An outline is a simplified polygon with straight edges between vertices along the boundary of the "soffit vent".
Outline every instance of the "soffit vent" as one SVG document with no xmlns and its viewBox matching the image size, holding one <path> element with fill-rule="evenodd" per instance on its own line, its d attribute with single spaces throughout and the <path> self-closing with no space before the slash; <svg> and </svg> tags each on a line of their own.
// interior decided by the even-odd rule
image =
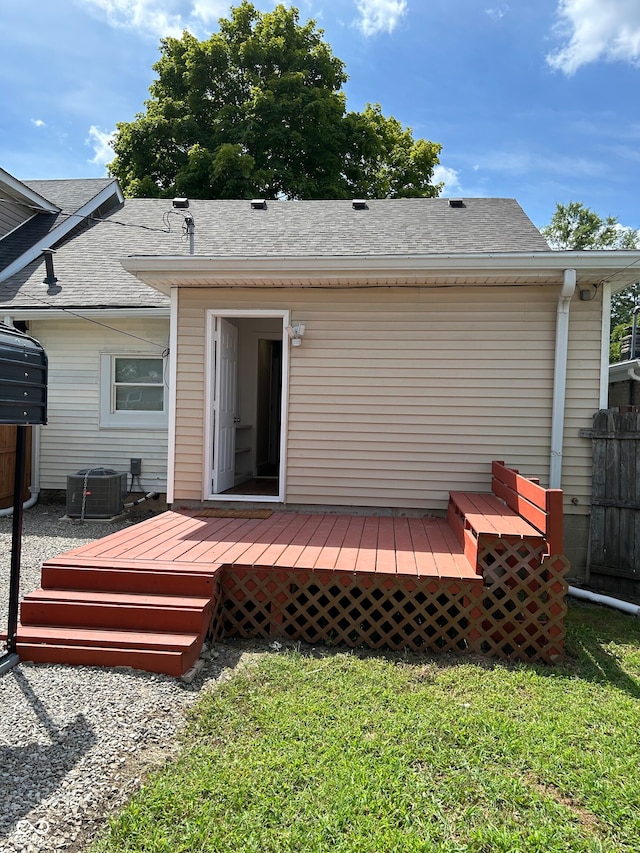
<svg viewBox="0 0 640 853">
<path fill-rule="evenodd" d="M 355 210 L 359 210 L 368 209 L 367 201 L 363 199 L 352 199 L 352 208 Z"/>
<path fill-rule="evenodd" d="M 262 199 L 252 199 L 250 203 L 252 209 L 256 210 L 259 209 L 266 209 L 267 207 L 266 200 Z"/>
<path fill-rule="evenodd" d="M 451 198 L 448 202 L 449 206 L 455 208 L 464 208 L 465 206 L 464 201 L 461 199 L 455 199 Z"/>
</svg>

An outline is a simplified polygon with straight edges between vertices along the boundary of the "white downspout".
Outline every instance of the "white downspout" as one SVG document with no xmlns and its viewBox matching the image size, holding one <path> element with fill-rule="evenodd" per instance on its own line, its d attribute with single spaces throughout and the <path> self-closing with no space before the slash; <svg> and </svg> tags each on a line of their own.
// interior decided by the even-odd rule
<svg viewBox="0 0 640 853">
<path fill-rule="evenodd" d="M 177 352 L 178 330 L 178 303 L 179 293 L 177 287 L 171 287 L 170 294 L 170 325 L 169 348 L 169 404 L 167 464 L 167 481 L 166 502 L 170 507 L 174 501 L 176 450 L 176 414 L 177 386 Z"/>
<path fill-rule="evenodd" d="M 558 300 L 555 347 L 554 380 L 552 410 L 550 467 L 550 488 L 561 488 L 564 422 L 566 393 L 570 303 L 576 289 L 576 269 L 565 269 L 564 274 L 564 279 Z"/>
<path fill-rule="evenodd" d="M 602 328 L 601 351 L 600 384 L 599 409 L 608 409 L 609 381 L 610 346 L 611 316 L 611 284 L 607 282 L 602 285 Z"/>
</svg>

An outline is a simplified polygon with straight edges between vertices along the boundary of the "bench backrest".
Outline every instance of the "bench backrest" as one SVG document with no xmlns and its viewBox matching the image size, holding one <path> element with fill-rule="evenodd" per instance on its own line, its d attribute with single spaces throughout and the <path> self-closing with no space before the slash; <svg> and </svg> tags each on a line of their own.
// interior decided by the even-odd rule
<svg viewBox="0 0 640 853">
<path fill-rule="evenodd" d="M 545 489 L 533 480 L 524 477 L 515 469 L 509 468 L 500 461 L 493 461 L 492 466 L 492 492 L 539 531 L 547 541 L 550 555 L 563 554 L 563 498 L 561 489 Z"/>
</svg>

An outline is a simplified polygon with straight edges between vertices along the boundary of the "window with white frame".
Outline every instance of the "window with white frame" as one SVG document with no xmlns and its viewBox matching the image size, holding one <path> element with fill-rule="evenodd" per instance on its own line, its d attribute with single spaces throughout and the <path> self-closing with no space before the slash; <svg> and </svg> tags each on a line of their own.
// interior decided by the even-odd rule
<svg viewBox="0 0 640 853">
<path fill-rule="evenodd" d="M 104 427 L 125 427 L 133 426 L 154 428 L 166 426 L 167 420 L 167 389 L 165 385 L 165 364 L 162 356 L 134 354 L 101 354 L 101 410 L 100 425 Z"/>
</svg>

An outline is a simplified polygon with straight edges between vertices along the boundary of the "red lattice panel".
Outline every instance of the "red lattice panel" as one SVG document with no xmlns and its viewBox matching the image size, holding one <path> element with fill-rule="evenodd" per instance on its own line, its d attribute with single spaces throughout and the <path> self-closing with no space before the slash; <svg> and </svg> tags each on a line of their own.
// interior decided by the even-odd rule
<svg viewBox="0 0 640 853">
<path fill-rule="evenodd" d="M 283 571 L 233 567 L 224 570 L 222 578 L 222 603 L 218 618 L 218 637 L 238 636 L 267 638 L 277 636 L 314 643 L 327 642 L 354 647 L 455 651 L 476 650 L 481 639 L 479 624 L 482 614 L 479 604 L 484 590 L 480 582 L 425 579 L 405 576 L 293 570 Z"/>
<path fill-rule="evenodd" d="M 483 636 L 480 649 L 484 654 L 517 660 L 556 662 L 562 655 L 564 646 L 567 584 L 565 578 L 569 565 L 563 555 L 544 556 L 544 545 L 537 541 L 500 539 L 482 536 L 478 546 L 478 563 L 482 570 L 485 586 L 481 604 L 484 614 L 481 624 Z"/>
</svg>

